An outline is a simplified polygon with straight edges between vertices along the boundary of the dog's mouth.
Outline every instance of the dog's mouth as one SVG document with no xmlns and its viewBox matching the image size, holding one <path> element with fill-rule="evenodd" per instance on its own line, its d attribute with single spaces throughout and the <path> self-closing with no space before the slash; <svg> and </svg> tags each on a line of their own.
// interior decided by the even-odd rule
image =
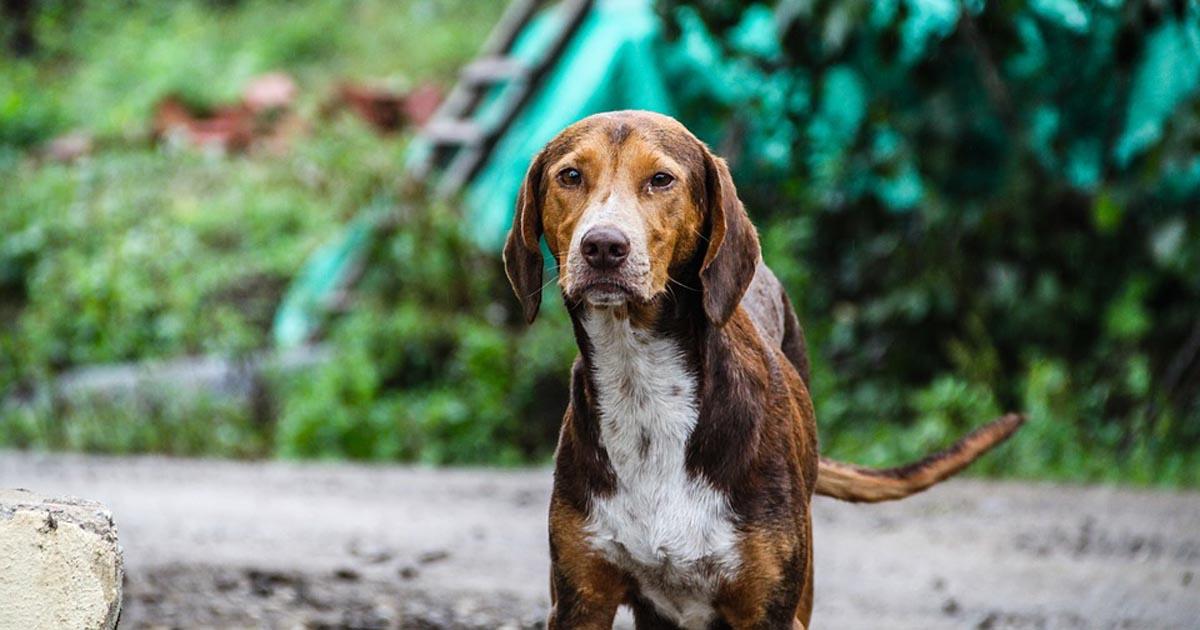
<svg viewBox="0 0 1200 630">
<path fill-rule="evenodd" d="M 626 280 L 610 276 L 600 276 L 589 278 L 581 278 L 569 292 L 569 297 L 585 302 L 593 306 L 604 307 L 618 306 L 641 300 L 641 293 Z"/>
<path fill-rule="evenodd" d="M 636 293 L 632 288 L 622 281 L 610 279 L 597 279 L 586 284 L 579 289 L 578 294 L 592 306 L 615 306 L 623 304 L 636 297 Z"/>
<path fill-rule="evenodd" d="M 587 304 L 594 307 L 611 307 L 645 302 L 649 299 L 648 285 L 650 280 L 647 270 L 643 270 L 639 264 L 629 261 L 611 269 L 598 268 L 584 263 L 581 256 L 569 260 L 560 267 L 561 273 L 559 283 L 566 298 L 574 302 Z"/>
</svg>

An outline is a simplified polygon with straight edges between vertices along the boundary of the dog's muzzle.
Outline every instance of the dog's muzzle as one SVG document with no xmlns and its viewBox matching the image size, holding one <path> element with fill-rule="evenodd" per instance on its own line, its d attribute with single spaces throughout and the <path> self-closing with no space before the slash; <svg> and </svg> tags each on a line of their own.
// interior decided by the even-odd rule
<svg viewBox="0 0 1200 630">
<path fill-rule="evenodd" d="M 632 299 L 643 299 L 646 265 L 641 264 L 644 257 L 638 249 L 640 244 L 633 241 L 627 231 L 616 225 L 608 222 L 588 227 L 578 241 L 570 265 L 571 277 L 569 293 L 595 306 L 614 306 L 623 304 Z"/>
</svg>

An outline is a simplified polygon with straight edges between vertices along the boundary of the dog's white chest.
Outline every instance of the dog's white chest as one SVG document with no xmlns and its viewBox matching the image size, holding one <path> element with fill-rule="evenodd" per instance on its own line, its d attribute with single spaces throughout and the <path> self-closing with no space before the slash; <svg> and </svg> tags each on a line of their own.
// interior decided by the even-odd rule
<svg viewBox="0 0 1200 630">
<path fill-rule="evenodd" d="M 657 607 L 660 613 L 685 629 L 707 628 L 715 613 L 711 605 L 719 581 L 732 575 L 738 564 L 736 537 L 726 497 L 701 478 L 693 478 L 685 468 L 687 442 L 699 416 L 694 400 L 696 381 L 674 341 L 631 328 L 629 322 L 601 314 L 585 318 L 584 324 L 593 345 L 594 376 L 600 416 L 601 438 L 618 480 L 615 494 L 594 501 L 588 525 L 592 545 L 613 562 L 636 576 L 642 595 Z"/>
</svg>

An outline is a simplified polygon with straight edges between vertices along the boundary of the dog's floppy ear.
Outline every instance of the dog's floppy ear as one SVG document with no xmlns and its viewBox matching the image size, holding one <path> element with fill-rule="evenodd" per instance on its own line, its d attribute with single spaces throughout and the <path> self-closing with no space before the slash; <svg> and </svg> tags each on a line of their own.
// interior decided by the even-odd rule
<svg viewBox="0 0 1200 630">
<path fill-rule="evenodd" d="M 523 310 L 524 317 L 528 324 L 533 322 L 539 310 L 542 294 L 543 257 L 540 245 L 540 239 L 543 231 L 541 215 L 541 184 L 544 158 L 539 154 L 531 164 L 518 194 L 512 225 L 506 240 L 503 257 L 506 274 Z"/>
<path fill-rule="evenodd" d="M 700 277 L 703 291 L 702 304 L 708 320 L 716 326 L 723 326 L 733 314 L 753 279 L 761 254 L 757 234 L 738 196 L 728 167 L 724 160 L 705 150 L 705 180 L 708 228 L 708 243 L 700 271 Z"/>
</svg>

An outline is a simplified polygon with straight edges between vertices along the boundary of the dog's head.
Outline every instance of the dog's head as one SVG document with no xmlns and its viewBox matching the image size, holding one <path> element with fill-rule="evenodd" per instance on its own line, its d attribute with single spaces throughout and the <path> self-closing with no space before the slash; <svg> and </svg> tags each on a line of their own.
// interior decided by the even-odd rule
<svg viewBox="0 0 1200 630">
<path fill-rule="evenodd" d="M 514 219 L 504 250 L 505 269 L 529 322 L 535 318 L 541 299 L 543 261 L 539 241 L 543 236 L 559 267 L 559 285 L 566 299 L 597 309 L 650 303 L 667 292 L 672 281 L 686 288 L 699 281 L 705 315 L 714 325 L 724 325 L 736 308 L 754 276 L 760 253 L 756 232 L 738 198 L 727 165 L 682 125 L 670 117 L 648 112 L 628 111 L 593 115 L 565 129 L 534 158 L 518 197 Z"/>
</svg>

